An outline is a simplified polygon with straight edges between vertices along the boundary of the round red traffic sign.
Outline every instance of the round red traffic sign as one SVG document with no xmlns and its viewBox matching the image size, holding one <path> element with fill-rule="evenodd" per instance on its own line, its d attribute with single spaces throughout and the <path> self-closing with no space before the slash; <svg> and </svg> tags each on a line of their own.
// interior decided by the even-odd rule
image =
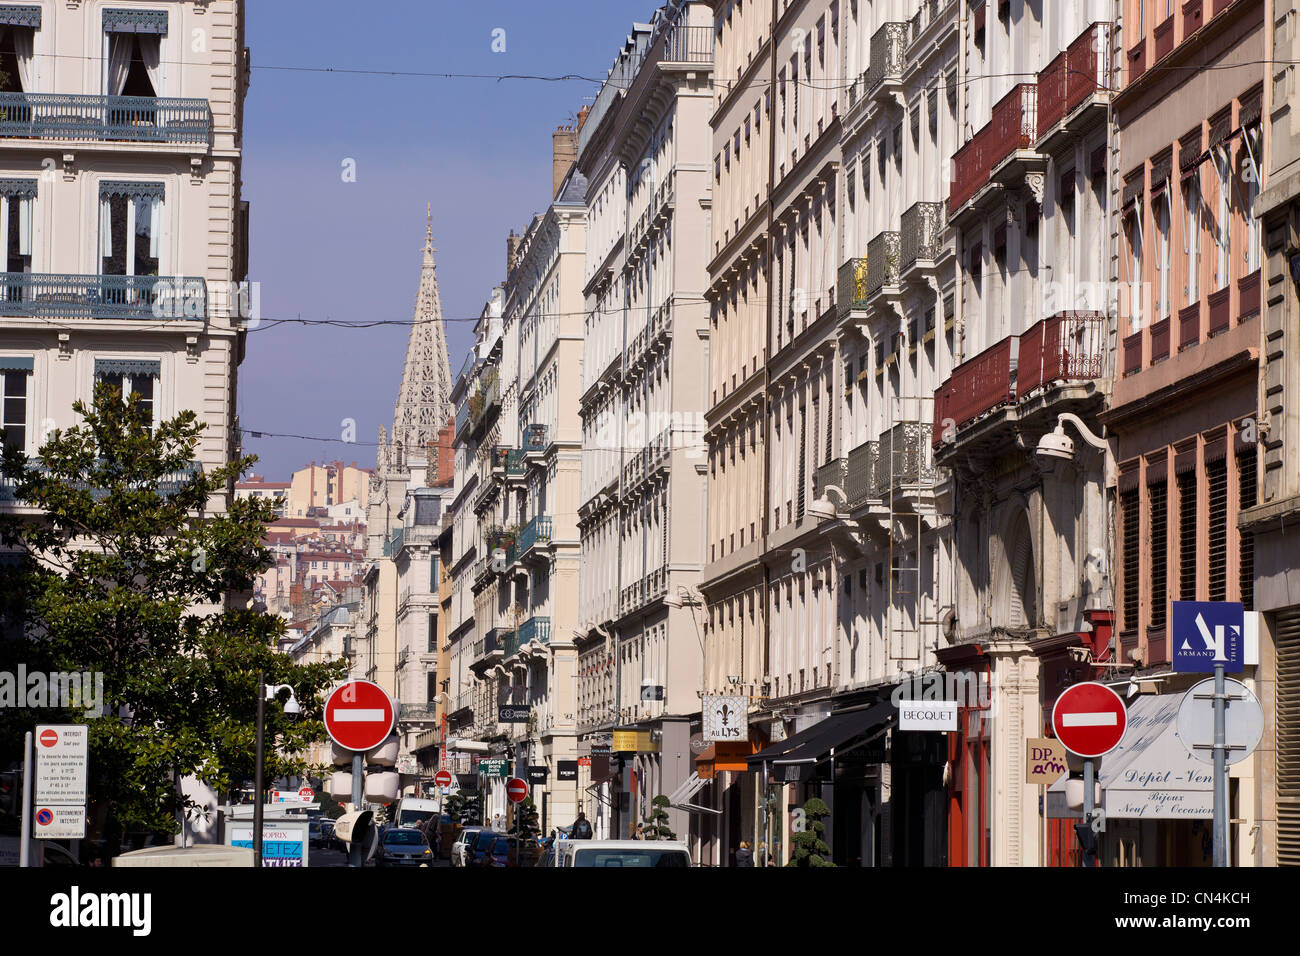
<svg viewBox="0 0 1300 956">
<path fill-rule="evenodd" d="M 314 790 L 309 787 L 303 787 L 298 792 L 299 798 L 309 803 L 314 797 Z"/>
<path fill-rule="evenodd" d="M 395 717 L 395 707 L 390 697 L 381 687 L 369 681 L 355 680 L 342 685 L 330 694 L 324 707 L 324 721 L 330 737 L 342 748 L 354 751 L 368 751 L 378 746 L 392 733 Z"/>
<path fill-rule="evenodd" d="M 59 737 L 58 732 L 52 729 L 47 729 L 40 734 L 40 741 L 42 745 L 48 748 L 52 748 L 58 743 Z"/>
<path fill-rule="evenodd" d="M 1127 724 L 1127 713 L 1123 701 L 1115 691 L 1097 682 L 1085 682 L 1068 687 L 1058 698 L 1052 712 L 1052 723 L 1056 736 L 1069 751 L 1080 757 L 1093 758 L 1102 756 L 1114 749 L 1124 736 Z"/>
<path fill-rule="evenodd" d="M 36 814 L 36 822 L 42 826 L 48 826 L 53 822 L 54 816 L 51 810 L 47 808 L 40 808 Z"/>
<path fill-rule="evenodd" d="M 448 771 L 444 769 L 438 771 L 435 775 L 434 780 L 436 785 L 441 788 L 447 788 L 451 786 L 453 781 L 452 774 Z"/>
<path fill-rule="evenodd" d="M 511 802 L 518 803 L 524 800 L 528 794 L 528 786 L 526 782 L 519 778 L 511 778 L 507 783 L 507 794 L 508 798 Z"/>
</svg>

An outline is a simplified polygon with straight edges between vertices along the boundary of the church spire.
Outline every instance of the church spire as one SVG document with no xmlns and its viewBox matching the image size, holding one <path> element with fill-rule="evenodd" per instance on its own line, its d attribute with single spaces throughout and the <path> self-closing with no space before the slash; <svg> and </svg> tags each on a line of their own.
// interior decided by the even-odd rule
<svg viewBox="0 0 1300 956">
<path fill-rule="evenodd" d="M 423 262 L 403 375 L 395 408 L 393 426 L 388 449 L 381 449 L 379 466 L 405 472 L 407 463 L 411 458 L 425 459 L 429 446 L 437 442 L 438 433 L 450 417 L 451 380 L 442 311 L 436 273 L 430 204 L 427 210 L 426 240 L 423 251 Z"/>
</svg>

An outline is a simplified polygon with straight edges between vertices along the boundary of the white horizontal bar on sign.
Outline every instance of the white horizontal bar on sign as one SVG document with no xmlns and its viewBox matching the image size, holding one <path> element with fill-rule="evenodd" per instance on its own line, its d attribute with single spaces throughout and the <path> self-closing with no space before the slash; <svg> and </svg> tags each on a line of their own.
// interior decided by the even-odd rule
<svg viewBox="0 0 1300 956">
<path fill-rule="evenodd" d="M 1068 713 L 1062 715 L 1062 725 L 1069 727 L 1104 726 L 1115 726 L 1118 722 L 1117 714 L 1111 711 L 1094 713 Z"/>
<path fill-rule="evenodd" d="M 387 718 L 384 710 L 379 708 L 371 709 L 353 708 L 351 709 L 336 709 L 333 713 L 333 719 L 338 722 L 379 722 Z"/>
</svg>

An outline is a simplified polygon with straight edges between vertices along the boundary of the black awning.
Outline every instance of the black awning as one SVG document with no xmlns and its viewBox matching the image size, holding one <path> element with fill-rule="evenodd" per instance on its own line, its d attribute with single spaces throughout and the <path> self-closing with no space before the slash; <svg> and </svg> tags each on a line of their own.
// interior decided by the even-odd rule
<svg viewBox="0 0 1300 956">
<path fill-rule="evenodd" d="M 881 701 L 867 708 L 833 714 L 809 728 L 771 746 L 749 758 L 750 767 L 763 763 L 787 765 L 817 763 L 833 749 L 839 750 L 859 737 L 884 728 L 895 718 L 897 711 L 890 701 Z"/>
</svg>

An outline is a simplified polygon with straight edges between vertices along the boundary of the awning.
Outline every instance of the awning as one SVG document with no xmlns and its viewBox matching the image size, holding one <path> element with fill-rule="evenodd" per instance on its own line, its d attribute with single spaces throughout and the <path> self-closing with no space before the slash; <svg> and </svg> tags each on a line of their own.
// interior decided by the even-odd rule
<svg viewBox="0 0 1300 956">
<path fill-rule="evenodd" d="M 839 752 L 865 743 L 896 719 L 897 709 L 890 701 L 882 701 L 863 709 L 836 713 L 806 729 L 761 751 L 748 759 L 750 769 L 759 769 L 764 762 L 776 767 L 813 767 L 833 751 Z M 857 742 L 858 737 L 868 738 Z"/>
<path fill-rule="evenodd" d="M 1127 729 L 1118 747 L 1100 760 L 1098 782 L 1102 789 L 1101 805 L 1109 819 L 1201 819 L 1213 817 L 1212 767 L 1191 755 L 1176 734 L 1176 716 L 1183 695 L 1140 696 L 1129 705 Z M 1068 776 L 1064 776 L 1047 788 L 1046 814 L 1051 818 L 1082 817 L 1081 807 L 1070 807 L 1066 792 Z"/>
<path fill-rule="evenodd" d="M 766 735 L 759 736 L 756 728 L 750 727 L 751 739 L 747 741 L 728 741 L 711 743 L 695 760 L 695 769 L 701 779 L 706 780 L 712 779 L 720 771 L 740 772 L 748 772 L 751 768 L 748 763 L 749 758 L 766 743 Z"/>
</svg>

